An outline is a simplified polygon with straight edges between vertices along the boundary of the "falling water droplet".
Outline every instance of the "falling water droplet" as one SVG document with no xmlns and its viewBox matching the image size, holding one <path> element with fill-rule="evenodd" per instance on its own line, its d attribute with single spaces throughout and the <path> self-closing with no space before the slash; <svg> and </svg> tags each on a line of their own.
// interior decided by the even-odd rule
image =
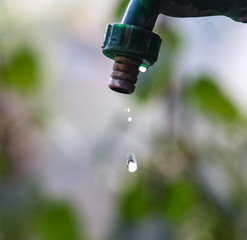
<svg viewBox="0 0 247 240">
<path fill-rule="evenodd" d="M 147 67 L 143 66 L 140 66 L 139 69 L 139 71 L 144 73 L 145 72 L 147 71 Z"/>
<path fill-rule="evenodd" d="M 127 156 L 127 167 L 129 172 L 135 172 L 137 169 L 137 163 L 136 158 L 134 153 L 128 153 Z"/>
<path fill-rule="evenodd" d="M 128 122 L 132 122 L 132 120 L 131 113 L 129 112 L 131 112 L 129 107 L 125 107 L 124 110 L 124 111 L 128 113 L 128 117 L 127 120 Z"/>
<path fill-rule="evenodd" d="M 129 114 L 130 112 L 130 108 L 124 108 L 124 111 L 128 112 Z"/>
</svg>

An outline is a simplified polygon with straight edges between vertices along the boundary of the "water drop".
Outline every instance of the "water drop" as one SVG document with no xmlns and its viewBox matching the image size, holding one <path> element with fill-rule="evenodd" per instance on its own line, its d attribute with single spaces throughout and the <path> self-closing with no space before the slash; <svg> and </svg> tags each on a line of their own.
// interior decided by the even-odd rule
<svg viewBox="0 0 247 240">
<path fill-rule="evenodd" d="M 147 71 L 147 67 L 144 66 L 140 66 L 139 69 L 139 71 L 145 73 Z"/>
<path fill-rule="evenodd" d="M 130 112 L 130 108 L 124 108 L 124 111 L 128 112 L 129 114 Z"/>
<path fill-rule="evenodd" d="M 128 115 L 127 120 L 128 122 L 132 122 L 131 111 L 129 107 L 125 107 L 124 109 L 125 113 L 126 111 Z"/>
<path fill-rule="evenodd" d="M 130 152 L 130 153 L 127 154 L 127 167 L 129 172 L 135 172 L 137 169 L 137 163 L 136 159 L 135 154 Z"/>
</svg>

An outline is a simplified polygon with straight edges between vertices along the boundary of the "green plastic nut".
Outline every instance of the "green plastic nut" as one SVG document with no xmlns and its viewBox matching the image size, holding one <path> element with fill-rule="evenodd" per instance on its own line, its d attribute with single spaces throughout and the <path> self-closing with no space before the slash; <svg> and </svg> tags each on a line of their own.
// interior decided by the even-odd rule
<svg viewBox="0 0 247 240">
<path fill-rule="evenodd" d="M 122 24 L 108 24 L 106 29 L 104 41 L 102 47 L 104 55 L 114 60 L 116 56 L 120 55 L 138 59 L 142 61 L 142 65 L 146 66 L 150 66 L 157 61 L 158 55 L 160 49 L 162 38 L 161 40 L 160 36 L 150 31 L 143 28 L 132 25 Z"/>
</svg>

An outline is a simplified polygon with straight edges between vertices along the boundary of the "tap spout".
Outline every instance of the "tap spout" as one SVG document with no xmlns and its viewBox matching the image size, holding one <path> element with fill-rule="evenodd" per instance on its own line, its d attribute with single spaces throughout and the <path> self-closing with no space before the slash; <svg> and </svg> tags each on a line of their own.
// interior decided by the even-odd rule
<svg viewBox="0 0 247 240">
<path fill-rule="evenodd" d="M 162 0 L 131 0 L 126 11 L 123 18 L 122 23 L 125 24 L 138 26 L 148 30 L 152 31 L 158 16 L 160 12 L 160 7 L 162 3 Z"/>
<path fill-rule="evenodd" d="M 147 68 L 157 61 L 159 51 L 161 44 L 161 38 L 156 34 L 152 32 L 155 23 L 159 14 L 161 0 L 131 0 L 124 16 L 121 24 L 108 24 L 106 29 L 105 38 L 102 47 L 104 54 L 108 57 L 115 60 L 112 74 L 110 79 L 109 86 L 112 90 L 122 93 L 129 94 L 134 92 L 140 65 Z"/>
</svg>

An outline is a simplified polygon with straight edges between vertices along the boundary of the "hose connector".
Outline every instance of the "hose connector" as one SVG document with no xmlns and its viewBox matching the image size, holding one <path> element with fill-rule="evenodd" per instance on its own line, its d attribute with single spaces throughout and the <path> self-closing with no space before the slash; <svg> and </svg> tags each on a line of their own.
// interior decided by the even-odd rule
<svg viewBox="0 0 247 240">
<path fill-rule="evenodd" d="M 139 68 L 141 64 L 141 61 L 137 59 L 121 56 L 116 56 L 115 58 L 115 62 L 113 66 L 113 70 L 109 83 L 109 87 L 114 91 L 121 93 L 130 94 L 134 92 L 135 88 L 135 84 L 136 84 L 139 71 Z"/>
<path fill-rule="evenodd" d="M 142 66 L 147 67 L 153 65 L 153 63 L 157 61 L 159 51 L 161 44 L 161 38 L 156 34 L 149 30 L 137 26 L 125 24 L 109 24 L 106 29 L 104 43 L 103 41 L 102 50 L 105 56 L 115 60 L 115 63 L 113 67 L 113 70 L 109 84 L 109 87 L 113 90 L 121 93 L 130 94 L 134 92 L 138 74 L 139 72 L 139 67 Z"/>
</svg>

